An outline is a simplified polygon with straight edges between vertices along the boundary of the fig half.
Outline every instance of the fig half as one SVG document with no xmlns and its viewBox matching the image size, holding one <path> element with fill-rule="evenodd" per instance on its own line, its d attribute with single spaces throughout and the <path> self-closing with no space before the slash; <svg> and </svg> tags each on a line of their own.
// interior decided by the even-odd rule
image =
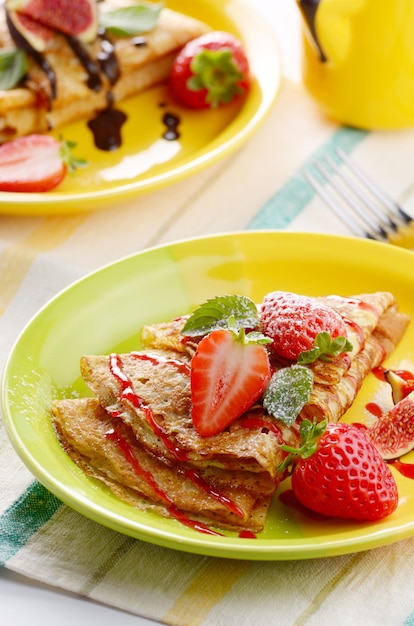
<svg viewBox="0 0 414 626">
<path fill-rule="evenodd" d="M 74 37 L 86 43 L 90 43 L 96 38 L 98 29 L 98 10 L 96 0 L 61 0 L 57 3 L 56 0 L 6 0 L 6 7 L 9 12 L 14 12 L 23 15 L 40 24 L 51 29 Z"/>
<path fill-rule="evenodd" d="M 8 16 L 14 27 L 30 45 L 35 50 L 42 53 L 46 48 L 48 43 L 53 37 L 53 31 L 47 27 L 33 20 L 25 15 L 13 11 L 9 11 Z"/>
<path fill-rule="evenodd" d="M 390 460 L 398 458 L 414 449 L 414 391 L 413 391 L 397 403 L 387 414 L 382 417 L 371 427 L 366 432 L 380 453 L 383 459 Z"/>
</svg>

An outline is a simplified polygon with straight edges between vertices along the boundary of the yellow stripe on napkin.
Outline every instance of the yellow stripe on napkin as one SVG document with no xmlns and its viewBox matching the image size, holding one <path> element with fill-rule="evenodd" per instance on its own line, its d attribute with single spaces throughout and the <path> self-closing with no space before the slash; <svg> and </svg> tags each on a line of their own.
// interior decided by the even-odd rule
<svg viewBox="0 0 414 626">
<path fill-rule="evenodd" d="M 251 566 L 251 562 L 216 558 L 210 560 L 206 565 L 191 582 L 184 592 L 176 601 L 162 619 L 166 623 L 172 626 L 182 626 L 187 625 L 200 626 L 210 612 L 226 595 L 233 586 L 246 572 Z"/>
<path fill-rule="evenodd" d="M 55 249 L 68 239 L 77 228 L 88 218 L 88 213 L 70 216 L 55 216 L 44 219 L 39 226 L 27 237 L 18 243 L 5 247 L 0 255 L 0 274 L 2 278 L 2 288 L 0 292 L 0 315 L 2 315 L 17 292 L 35 258 L 39 254 Z"/>
</svg>

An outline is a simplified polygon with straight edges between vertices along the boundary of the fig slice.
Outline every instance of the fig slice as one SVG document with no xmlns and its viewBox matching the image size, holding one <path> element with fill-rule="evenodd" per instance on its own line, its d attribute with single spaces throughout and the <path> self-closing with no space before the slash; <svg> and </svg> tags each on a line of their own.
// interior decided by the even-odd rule
<svg viewBox="0 0 414 626">
<path fill-rule="evenodd" d="M 13 11 L 9 11 L 8 16 L 14 27 L 30 45 L 35 50 L 42 52 L 46 49 L 48 42 L 53 38 L 53 31 L 47 27 L 33 20 L 25 15 Z"/>
<path fill-rule="evenodd" d="M 396 404 L 402 400 L 406 394 L 404 394 L 405 381 L 396 373 L 391 370 L 386 370 L 384 373 L 384 377 L 386 381 L 390 384 L 391 388 L 393 402 Z"/>
<path fill-rule="evenodd" d="M 380 453 L 384 460 L 389 460 L 398 458 L 414 449 L 414 391 L 401 400 L 372 426 L 366 432 Z"/>
<path fill-rule="evenodd" d="M 13 12 L 14 11 L 30 18 L 36 22 L 58 32 L 75 37 L 86 43 L 90 43 L 96 38 L 98 29 L 98 10 L 96 0 L 61 0 L 57 3 L 56 0 L 6 0 L 6 7 L 8 11 Z"/>
<path fill-rule="evenodd" d="M 394 371 L 392 370 L 386 370 L 384 373 L 384 377 L 391 387 L 392 397 L 394 404 L 396 404 L 414 390 L 414 375 L 407 371 L 401 370 Z"/>
</svg>

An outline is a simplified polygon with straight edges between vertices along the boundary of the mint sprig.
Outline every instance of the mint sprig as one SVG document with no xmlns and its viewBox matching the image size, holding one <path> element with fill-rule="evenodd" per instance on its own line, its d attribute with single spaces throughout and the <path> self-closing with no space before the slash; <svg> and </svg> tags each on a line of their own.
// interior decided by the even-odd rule
<svg viewBox="0 0 414 626">
<path fill-rule="evenodd" d="M 328 362 L 342 353 L 352 351 L 353 347 L 347 338 L 343 336 L 339 336 L 332 340 L 331 336 L 328 332 L 324 331 L 319 333 L 318 333 L 315 339 L 314 347 L 299 354 L 297 362 L 303 365 L 312 363 L 318 359 Z"/>
<path fill-rule="evenodd" d="M 280 369 L 274 373 L 264 393 L 263 400 L 263 404 L 268 413 L 280 420 L 289 427 L 293 424 L 303 407 L 309 400 L 313 385 L 313 374 L 310 369 L 301 365 L 293 365 Z"/>
<path fill-rule="evenodd" d="M 17 85 L 27 72 L 28 66 L 27 56 L 23 50 L 11 48 L 13 49 L 5 49 L 0 52 L 0 90 L 8 90 L 13 88 Z"/>
<path fill-rule="evenodd" d="M 157 23 L 161 11 L 164 6 L 164 2 L 155 3 L 149 2 L 141 2 L 135 5 L 121 8 L 101 13 L 99 20 L 101 27 L 115 35 L 121 37 L 127 37 L 135 35 L 139 35 L 153 30 Z"/>
<path fill-rule="evenodd" d="M 228 294 L 208 300 L 195 310 L 189 318 L 181 331 L 183 335 L 191 337 L 201 337 L 217 329 L 229 327 L 229 318 L 233 319 L 232 323 L 235 328 L 248 328 L 253 329 L 257 327 L 259 322 L 259 316 L 256 304 L 249 298 L 245 296 Z"/>
<path fill-rule="evenodd" d="M 264 345 L 271 343 L 272 341 L 271 339 L 260 332 L 256 331 L 253 331 L 246 333 L 243 326 L 238 325 L 236 318 L 234 316 L 230 316 L 227 321 L 225 328 L 231 331 L 238 341 L 246 345 L 251 343 L 255 344 Z"/>
</svg>

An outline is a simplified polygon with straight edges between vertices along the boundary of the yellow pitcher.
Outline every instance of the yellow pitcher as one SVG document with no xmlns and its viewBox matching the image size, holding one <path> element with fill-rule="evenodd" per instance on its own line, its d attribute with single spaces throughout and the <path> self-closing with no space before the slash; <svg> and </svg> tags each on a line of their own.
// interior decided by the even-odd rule
<svg viewBox="0 0 414 626">
<path fill-rule="evenodd" d="M 296 0 L 303 17 L 303 80 L 308 89 L 329 117 L 344 124 L 365 129 L 394 129 L 414 126 L 414 0 Z"/>
</svg>

